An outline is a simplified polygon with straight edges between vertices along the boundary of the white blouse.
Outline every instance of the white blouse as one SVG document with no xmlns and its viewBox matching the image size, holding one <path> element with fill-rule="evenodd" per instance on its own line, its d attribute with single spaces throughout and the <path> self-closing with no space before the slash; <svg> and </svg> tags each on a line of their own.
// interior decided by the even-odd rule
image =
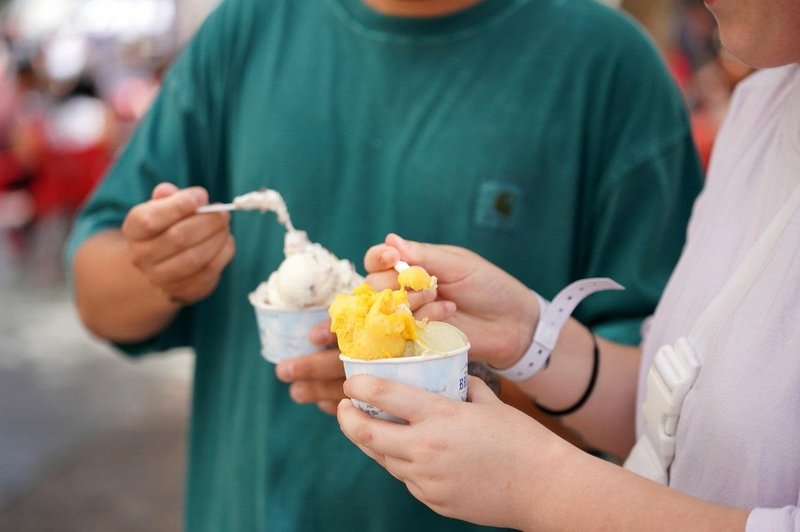
<svg viewBox="0 0 800 532">
<path fill-rule="evenodd" d="M 663 345 L 673 344 L 679 337 L 690 337 L 699 318 L 732 277 L 760 240 L 779 212 L 784 212 L 779 233 L 759 258 L 756 279 L 734 289 L 736 296 L 727 300 L 721 317 L 698 352 L 702 365 L 697 381 L 685 399 L 677 427 L 675 457 L 669 472 L 669 485 L 702 499 L 753 510 L 748 521 L 748 530 L 800 530 L 800 306 L 800 64 L 760 71 L 737 86 L 726 123 L 717 138 L 705 187 L 694 208 L 683 253 L 658 306 L 643 345 L 644 354 L 637 403 L 641 408 L 646 374 L 656 350 Z M 643 432 L 641 415 L 637 415 L 637 435 Z"/>
</svg>

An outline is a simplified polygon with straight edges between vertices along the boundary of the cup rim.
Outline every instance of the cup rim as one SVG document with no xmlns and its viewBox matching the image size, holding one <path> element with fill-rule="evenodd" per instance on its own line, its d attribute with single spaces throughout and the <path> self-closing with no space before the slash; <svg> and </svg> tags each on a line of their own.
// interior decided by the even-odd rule
<svg viewBox="0 0 800 532">
<path fill-rule="evenodd" d="M 339 359 L 344 362 L 356 363 L 379 364 L 407 364 L 424 362 L 429 360 L 453 357 L 462 354 L 467 354 L 471 345 L 468 341 L 466 345 L 454 350 L 443 353 L 433 353 L 418 355 L 398 357 L 373 359 L 368 360 L 349 357 L 342 353 L 339 354 Z"/>
</svg>

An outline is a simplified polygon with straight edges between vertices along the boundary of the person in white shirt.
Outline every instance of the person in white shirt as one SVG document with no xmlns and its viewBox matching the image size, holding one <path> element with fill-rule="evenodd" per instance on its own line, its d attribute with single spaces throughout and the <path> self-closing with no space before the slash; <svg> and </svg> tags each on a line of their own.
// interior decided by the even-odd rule
<svg viewBox="0 0 800 532">
<path fill-rule="evenodd" d="M 706 185 L 694 208 L 685 249 L 638 349 L 595 338 L 591 331 L 571 318 L 561 330 L 546 367 L 521 382 L 529 396 L 552 411 L 570 412 L 561 418 L 591 446 L 625 459 L 624 468 L 594 457 L 556 437 L 531 418 L 499 402 L 479 379 L 470 378 L 469 402 L 458 402 L 400 384 L 365 376 L 351 377 L 344 386 L 347 394 L 409 421 L 405 426 L 371 418 L 343 399 L 337 416 L 344 434 L 407 486 L 411 493 L 440 514 L 478 523 L 528 530 L 800 530 L 800 273 L 800 2 L 793 0 L 705 0 L 718 22 L 723 45 L 737 57 L 760 70 L 737 86 L 728 117 L 716 141 Z M 503 370 L 529 359 L 542 307 L 535 293 L 483 259 L 462 248 L 410 242 L 392 234 L 364 257 L 371 283 L 384 287 L 395 281 L 390 269 L 398 259 L 420 265 L 439 278 L 438 299 L 428 293 L 413 300 L 416 316 L 447 320 L 465 331 L 472 342 L 471 357 Z"/>
</svg>

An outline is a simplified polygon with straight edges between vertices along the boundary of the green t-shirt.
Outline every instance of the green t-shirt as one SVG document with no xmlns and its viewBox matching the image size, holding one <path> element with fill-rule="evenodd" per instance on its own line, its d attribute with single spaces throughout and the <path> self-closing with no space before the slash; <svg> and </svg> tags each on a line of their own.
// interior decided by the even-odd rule
<svg viewBox="0 0 800 532">
<path fill-rule="evenodd" d="M 158 99 L 77 222 L 68 251 L 70 259 L 81 242 L 96 231 L 119 227 L 129 207 L 147 200 L 153 187 L 162 180 L 208 188 L 212 201 L 224 201 L 264 186 L 278 190 L 287 202 L 294 224 L 336 254 L 360 264 L 364 251 L 391 230 L 411 239 L 467 246 L 505 269 L 548 298 L 575 278 L 609 275 L 627 287 L 624 292 L 594 295 L 579 307 L 577 317 L 606 337 L 637 343 L 641 319 L 650 314 L 682 247 L 687 219 L 701 180 L 682 101 L 654 48 L 626 18 L 588 0 L 489 0 L 460 14 L 438 19 L 403 19 L 380 16 L 356 0 L 225 0 L 169 71 Z M 246 297 L 282 260 L 282 229 L 273 216 L 249 212 L 231 217 L 238 250 L 213 295 L 185 310 L 161 336 L 139 345 L 120 346 L 132 355 L 186 344 L 196 349 L 186 520 L 187 530 L 351 531 L 464 530 L 477 527 L 439 517 L 412 498 L 404 487 L 343 437 L 334 418 L 313 407 L 294 404 L 270 364 L 261 359 L 255 317 Z"/>
</svg>

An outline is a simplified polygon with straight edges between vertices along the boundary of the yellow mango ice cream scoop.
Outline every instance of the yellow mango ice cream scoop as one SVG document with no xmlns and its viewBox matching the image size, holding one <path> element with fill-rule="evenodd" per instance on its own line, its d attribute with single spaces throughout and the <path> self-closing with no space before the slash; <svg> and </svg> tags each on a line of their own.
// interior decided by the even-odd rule
<svg viewBox="0 0 800 532">
<path fill-rule="evenodd" d="M 397 277 L 402 287 L 398 290 L 387 289 L 377 292 L 368 284 L 362 283 L 350 294 L 339 294 L 330 306 L 331 329 L 337 336 L 339 349 L 346 358 L 362 360 L 375 360 L 433 354 L 442 354 L 458 350 L 469 343 L 466 337 L 460 330 L 444 322 L 416 321 L 410 310 L 405 286 L 422 289 L 435 288 L 436 278 L 428 275 L 423 268 L 409 267 Z M 411 272 L 405 279 L 400 278 L 407 272 Z"/>
<path fill-rule="evenodd" d="M 417 291 L 428 290 L 432 290 L 437 288 L 437 278 L 428 274 L 426 270 L 419 266 L 409 266 L 405 261 L 398 261 L 394 267 L 399 274 L 397 280 L 401 288 Z"/>
<path fill-rule="evenodd" d="M 408 341 L 415 340 L 418 336 L 416 323 L 408 305 L 407 293 L 404 289 L 396 290 L 387 289 L 377 292 L 368 284 L 362 283 L 350 294 L 338 294 L 329 308 L 329 314 L 331 318 L 331 331 L 336 334 L 340 351 L 348 357 L 366 360 L 399 357 L 404 355 Z"/>
</svg>

